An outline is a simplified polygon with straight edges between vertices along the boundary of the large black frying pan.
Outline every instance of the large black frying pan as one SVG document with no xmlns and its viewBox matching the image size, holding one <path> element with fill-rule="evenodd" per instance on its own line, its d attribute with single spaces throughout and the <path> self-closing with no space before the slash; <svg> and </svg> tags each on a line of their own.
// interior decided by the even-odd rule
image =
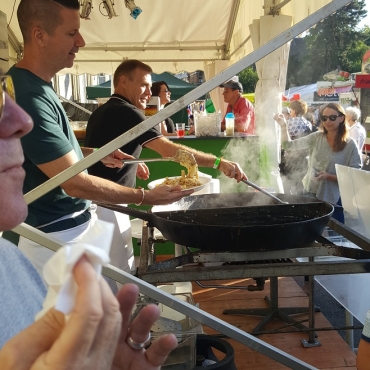
<svg viewBox="0 0 370 370">
<path fill-rule="evenodd" d="M 145 220 L 158 229 L 167 240 L 183 245 L 210 251 L 253 251 L 283 249 L 303 247 L 308 243 L 313 242 L 317 236 L 321 235 L 331 216 L 334 208 L 331 204 L 309 197 L 278 194 L 278 197 L 290 204 L 274 204 L 273 200 L 260 193 L 244 193 L 232 194 L 211 194 L 186 197 L 179 201 L 165 206 L 153 206 L 148 212 L 116 205 L 100 204 L 98 205 Z"/>
</svg>

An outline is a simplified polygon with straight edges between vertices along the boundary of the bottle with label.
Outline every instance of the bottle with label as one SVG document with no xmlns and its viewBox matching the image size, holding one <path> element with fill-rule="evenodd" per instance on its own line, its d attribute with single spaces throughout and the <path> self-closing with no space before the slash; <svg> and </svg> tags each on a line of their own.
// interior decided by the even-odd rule
<svg viewBox="0 0 370 370">
<path fill-rule="evenodd" d="M 225 117 L 225 126 L 226 130 L 225 131 L 226 136 L 233 136 L 234 134 L 234 129 L 235 117 L 233 113 L 227 113 Z"/>
</svg>

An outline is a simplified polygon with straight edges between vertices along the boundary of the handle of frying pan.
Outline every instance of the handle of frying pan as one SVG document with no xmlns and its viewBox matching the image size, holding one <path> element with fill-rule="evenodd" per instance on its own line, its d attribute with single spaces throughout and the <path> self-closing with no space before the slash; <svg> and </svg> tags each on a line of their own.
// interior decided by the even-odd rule
<svg viewBox="0 0 370 370">
<path fill-rule="evenodd" d="M 268 196 L 282 204 L 287 204 L 287 202 L 285 202 L 268 192 L 252 182 L 246 179 L 242 179 L 242 181 L 246 184 L 251 186 L 257 190 Z"/>
<path fill-rule="evenodd" d="M 112 204 L 100 203 L 98 202 L 94 204 L 96 204 L 99 206 L 115 211 L 126 214 L 130 216 L 136 217 L 143 220 L 148 221 L 153 221 L 153 215 L 145 211 L 140 210 L 124 206 Z"/>
</svg>

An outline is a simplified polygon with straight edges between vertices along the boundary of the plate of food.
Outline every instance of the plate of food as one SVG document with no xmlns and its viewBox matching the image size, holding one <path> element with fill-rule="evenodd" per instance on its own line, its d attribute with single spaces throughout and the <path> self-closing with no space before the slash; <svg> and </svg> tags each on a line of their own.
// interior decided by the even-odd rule
<svg viewBox="0 0 370 370">
<path fill-rule="evenodd" d="M 205 187 L 205 186 L 211 182 L 212 178 L 203 176 L 199 176 L 198 179 L 179 176 L 171 176 L 173 177 L 168 177 L 160 179 L 154 180 L 147 185 L 150 190 L 159 185 L 180 185 L 183 187 L 182 191 L 191 189 L 195 192 L 199 191 Z"/>
</svg>

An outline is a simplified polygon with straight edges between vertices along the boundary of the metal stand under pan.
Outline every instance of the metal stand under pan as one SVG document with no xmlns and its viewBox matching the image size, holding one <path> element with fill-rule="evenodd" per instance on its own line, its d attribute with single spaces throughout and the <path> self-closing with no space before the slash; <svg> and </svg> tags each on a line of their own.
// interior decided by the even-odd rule
<svg viewBox="0 0 370 370">
<path fill-rule="evenodd" d="M 265 278 L 270 278 L 270 299 L 266 299 L 271 307 L 264 309 L 226 310 L 227 314 L 267 315 L 253 331 L 252 334 L 273 333 L 260 330 L 275 317 L 288 323 L 288 327 L 294 326 L 296 331 L 308 332 L 309 338 L 301 341 L 305 347 L 313 347 L 321 344 L 315 339 L 315 331 L 321 330 L 315 327 L 314 315 L 316 310 L 313 303 L 314 288 L 313 279 L 314 275 L 352 274 L 370 272 L 370 244 L 368 240 L 353 232 L 343 225 L 331 220 L 328 225 L 340 232 L 349 240 L 362 247 L 364 249 L 347 248 L 333 244 L 324 238 L 318 238 L 320 242 L 314 242 L 302 248 L 257 252 L 190 252 L 184 255 L 160 262 L 155 262 L 155 242 L 164 242 L 153 238 L 153 228 L 143 223 L 140 263 L 138 270 L 138 277 L 150 283 L 157 284 L 172 282 L 216 280 L 227 280 L 258 277 Z M 278 308 L 278 287 L 277 278 L 285 276 L 302 276 L 309 275 L 309 307 L 295 308 Z M 288 315 L 309 312 L 309 324 L 308 328 Z M 208 262 L 235 262 L 238 261 L 254 261 L 254 263 L 206 267 L 202 265 Z M 314 257 L 331 256 L 348 258 L 352 260 L 330 261 L 314 261 Z M 263 261 L 287 259 L 288 262 L 267 263 Z M 308 257 L 308 262 L 297 262 L 295 258 Z M 191 265 L 184 274 L 184 265 Z M 226 289 L 230 287 L 219 286 Z"/>
</svg>

